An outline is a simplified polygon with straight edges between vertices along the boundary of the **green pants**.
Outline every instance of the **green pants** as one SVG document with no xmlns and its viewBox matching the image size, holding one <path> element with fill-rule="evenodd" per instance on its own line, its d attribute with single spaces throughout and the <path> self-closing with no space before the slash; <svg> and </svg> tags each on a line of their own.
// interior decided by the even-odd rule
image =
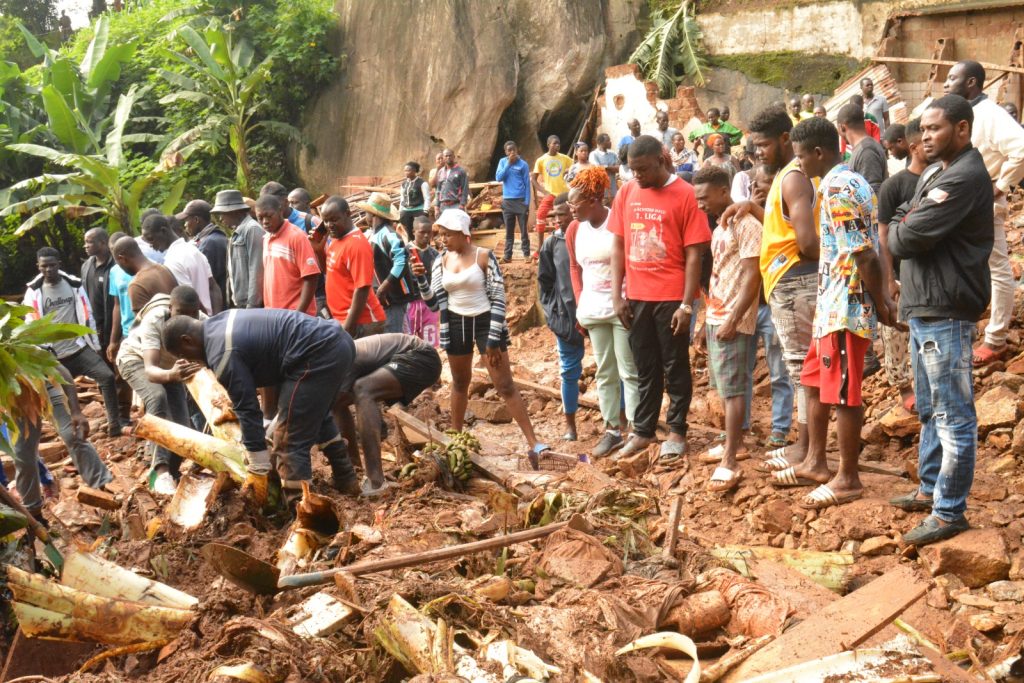
<svg viewBox="0 0 1024 683">
<path fill-rule="evenodd" d="M 596 320 L 587 318 L 580 318 L 580 324 L 588 331 L 597 365 L 596 378 L 599 403 L 603 419 L 612 428 L 621 429 L 627 426 L 619 423 L 624 399 L 626 419 L 632 423 L 639 398 L 637 370 L 629 342 L 628 332 L 617 317 L 609 319 Z"/>
</svg>

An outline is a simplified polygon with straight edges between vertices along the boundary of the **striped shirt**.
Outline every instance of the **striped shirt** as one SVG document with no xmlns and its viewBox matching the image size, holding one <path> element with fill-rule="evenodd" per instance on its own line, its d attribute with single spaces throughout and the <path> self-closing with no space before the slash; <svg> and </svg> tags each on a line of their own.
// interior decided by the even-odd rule
<svg viewBox="0 0 1024 683">
<path fill-rule="evenodd" d="M 488 258 L 488 264 L 485 275 L 485 292 L 490 304 L 490 324 L 487 344 L 488 348 L 499 347 L 503 338 L 507 335 L 505 288 L 500 266 L 494 253 L 490 252 Z M 448 293 L 442 285 L 443 273 L 443 264 L 447 251 L 443 253 L 435 259 L 429 279 L 424 275 L 418 277 L 417 282 L 421 296 L 431 310 L 440 311 L 440 346 L 445 350 L 449 349 L 450 339 L 448 309 Z"/>
</svg>

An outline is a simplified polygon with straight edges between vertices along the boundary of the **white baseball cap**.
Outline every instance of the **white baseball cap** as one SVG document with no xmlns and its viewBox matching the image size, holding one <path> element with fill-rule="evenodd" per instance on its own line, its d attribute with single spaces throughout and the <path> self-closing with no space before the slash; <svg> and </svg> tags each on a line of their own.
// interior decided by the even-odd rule
<svg viewBox="0 0 1024 683">
<path fill-rule="evenodd" d="M 468 236 L 470 235 L 471 218 L 466 212 L 460 209 L 450 208 L 443 211 L 440 216 L 435 222 L 435 225 L 454 231 L 461 232 Z"/>
</svg>

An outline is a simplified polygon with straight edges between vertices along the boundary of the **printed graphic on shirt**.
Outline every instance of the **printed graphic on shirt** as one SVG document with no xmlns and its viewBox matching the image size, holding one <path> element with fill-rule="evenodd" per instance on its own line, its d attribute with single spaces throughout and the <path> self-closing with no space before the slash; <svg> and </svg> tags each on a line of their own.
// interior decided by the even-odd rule
<svg viewBox="0 0 1024 683">
<path fill-rule="evenodd" d="M 863 177 L 853 172 L 845 165 L 839 165 L 823 178 L 818 189 L 820 198 L 819 219 L 821 239 L 818 285 L 818 293 L 813 336 L 818 339 L 834 331 L 847 330 L 860 337 L 873 338 L 877 321 L 875 307 L 863 284 L 856 262 L 856 253 L 870 249 L 878 250 L 877 213 L 872 189 Z"/>
<path fill-rule="evenodd" d="M 552 178 L 561 176 L 563 172 L 563 166 L 561 160 L 557 158 L 550 158 L 545 163 L 545 173 Z"/>
<path fill-rule="evenodd" d="M 658 264 L 667 257 L 667 250 L 663 236 L 664 222 L 667 212 L 660 209 L 644 208 L 633 211 L 633 218 L 640 219 L 630 223 L 630 243 L 629 258 L 632 264 L 639 266 L 646 264 Z"/>
</svg>

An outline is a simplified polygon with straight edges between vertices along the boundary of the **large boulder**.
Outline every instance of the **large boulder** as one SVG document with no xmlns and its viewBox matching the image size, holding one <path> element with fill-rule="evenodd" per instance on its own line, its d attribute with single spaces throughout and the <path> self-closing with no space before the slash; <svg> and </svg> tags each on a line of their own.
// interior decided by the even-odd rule
<svg viewBox="0 0 1024 683">
<path fill-rule="evenodd" d="M 1007 579 L 1011 565 L 1005 538 L 998 529 L 972 529 L 952 538 L 920 549 L 919 554 L 933 576 L 950 573 L 955 575 L 968 587 L 977 588 L 996 581 Z"/>
<path fill-rule="evenodd" d="M 511 0 L 500 4 L 465 1 L 387 3 L 338 0 L 340 39 L 336 49 L 345 56 L 336 81 L 316 94 L 304 131 L 314 150 L 301 152 L 298 161 L 302 180 L 315 191 L 336 192 L 340 183 L 350 176 L 400 175 L 403 164 L 412 158 L 429 168 L 436 153 L 446 146 L 454 149 L 474 181 L 491 177 L 495 149 L 507 136 L 517 140 L 528 161 L 541 154 L 540 139 L 550 133 L 562 134 L 565 145 L 589 112 L 596 84 L 603 78 L 603 67 L 624 60 L 638 38 L 636 26 L 643 0 L 567 0 L 557 3 Z"/>
</svg>

